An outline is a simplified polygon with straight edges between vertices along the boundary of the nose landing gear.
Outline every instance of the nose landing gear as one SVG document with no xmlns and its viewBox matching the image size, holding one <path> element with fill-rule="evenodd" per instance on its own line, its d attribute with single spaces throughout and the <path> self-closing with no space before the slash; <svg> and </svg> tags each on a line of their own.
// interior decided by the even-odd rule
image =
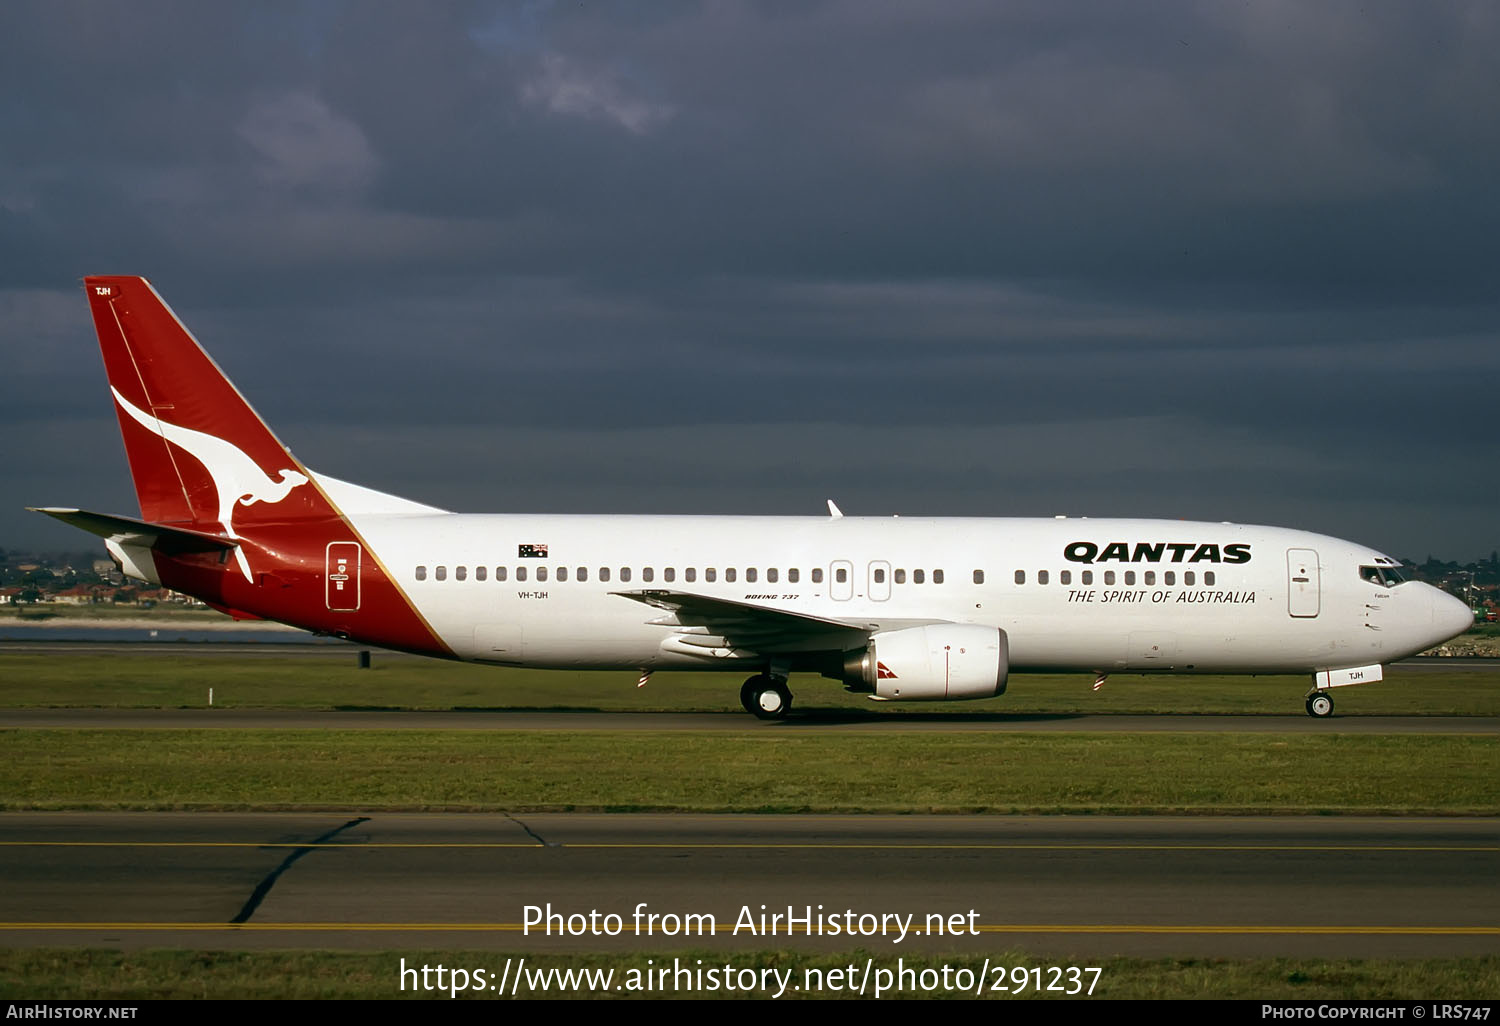
<svg viewBox="0 0 1500 1026">
<path fill-rule="evenodd" d="M 1314 718 L 1326 718 L 1332 715 L 1334 707 L 1332 697 L 1324 690 L 1315 690 L 1307 696 L 1305 705 L 1307 713 Z"/>
</svg>

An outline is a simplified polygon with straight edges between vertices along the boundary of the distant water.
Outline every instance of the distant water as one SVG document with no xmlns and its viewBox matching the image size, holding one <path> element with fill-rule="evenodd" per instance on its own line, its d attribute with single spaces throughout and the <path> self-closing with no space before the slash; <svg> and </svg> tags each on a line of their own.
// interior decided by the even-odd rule
<svg viewBox="0 0 1500 1026">
<path fill-rule="evenodd" d="M 242 625 L 230 630 L 196 629 L 185 626 L 165 625 L 159 628 L 113 627 L 85 623 L 77 626 L 28 626 L 10 622 L 0 622 L 0 643 L 9 641 L 50 642 L 161 642 L 180 643 L 185 642 L 251 644 L 314 644 L 345 645 L 349 644 L 339 639 L 276 627 L 260 628 Z"/>
</svg>

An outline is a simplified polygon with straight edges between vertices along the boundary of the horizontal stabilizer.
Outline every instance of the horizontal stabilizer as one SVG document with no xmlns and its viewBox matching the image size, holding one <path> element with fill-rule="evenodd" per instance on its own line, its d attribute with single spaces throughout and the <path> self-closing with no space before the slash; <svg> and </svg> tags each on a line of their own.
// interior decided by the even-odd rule
<svg viewBox="0 0 1500 1026">
<path fill-rule="evenodd" d="M 104 514 L 70 508 L 42 508 L 28 507 L 29 511 L 40 512 L 102 538 L 121 544 L 154 548 L 168 554 L 195 552 L 230 551 L 238 547 L 234 540 L 198 531 L 152 523 L 139 519 L 113 514 Z"/>
</svg>

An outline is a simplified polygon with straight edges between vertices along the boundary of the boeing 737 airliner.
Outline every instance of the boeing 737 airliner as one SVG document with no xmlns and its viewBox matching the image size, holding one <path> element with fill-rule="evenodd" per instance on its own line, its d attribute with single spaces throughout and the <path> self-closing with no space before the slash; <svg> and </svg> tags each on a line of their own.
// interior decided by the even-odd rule
<svg viewBox="0 0 1500 1026">
<path fill-rule="evenodd" d="M 1331 688 L 1380 680 L 1383 666 L 1464 632 L 1473 620 L 1465 603 L 1423 583 L 1404 580 L 1398 561 L 1357 544 L 1293 530 L 1226 523 L 1062 518 L 1049 520 L 844 517 L 830 501 L 828 517 L 466 515 L 407 501 L 312 472 L 282 445 L 149 284 L 139 276 L 84 279 L 141 511 L 140 518 L 52 507 L 41 511 L 99 536 L 126 574 L 197 597 L 235 617 L 267 619 L 368 644 L 445 658 L 517 667 L 632 670 L 750 670 L 740 694 L 746 710 L 764 719 L 784 718 L 790 706 L 789 674 L 814 671 L 881 700 L 973 699 L 1000 695 L 1012 672 L 1311 673 L 1306 709 L 1316 717 L 1332 713 Z"/>
</svg>

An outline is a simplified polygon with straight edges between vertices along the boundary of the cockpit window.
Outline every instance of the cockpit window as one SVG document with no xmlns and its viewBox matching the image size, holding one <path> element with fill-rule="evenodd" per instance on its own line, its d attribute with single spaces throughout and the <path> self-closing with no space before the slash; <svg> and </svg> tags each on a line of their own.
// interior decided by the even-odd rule
<svg viewBox="0 0 1500 1026">
<path fill-rule="evenodd" d="M 1379 586 L 1394 588 L 1400 584 L 1405 583 L 1406 579 L 1399 569 L 1393 567 L 1364 565 L 1360 567 L 1360 574 L 1362 579 Z"/>
</svg>

